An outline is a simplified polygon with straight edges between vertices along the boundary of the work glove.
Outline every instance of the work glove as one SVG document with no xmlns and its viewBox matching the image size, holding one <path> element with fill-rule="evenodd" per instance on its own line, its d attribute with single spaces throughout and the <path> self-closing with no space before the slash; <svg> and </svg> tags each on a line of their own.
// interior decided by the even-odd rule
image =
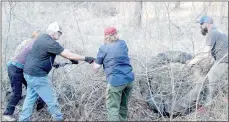
<svg viewBox="0 0 229 122">
<path fill-rule="evenodd" d="M 54 64 L 53 67 L 57 68 L 65 66 L 65 65 L 69 63 L 56 63 L 58 64 Z"/>
<path fill-rule="evenodd" d="M 88 57 L 86 56 L 84 61 L 88 62 L 90 64 L 94 62 L 95 58 L 91 57 Z"/>
<path fill-rule="evenodd" d="M 76 60 L 70 60 L 72 64 L 77 64 L 80 63 Z"/>
</svg>

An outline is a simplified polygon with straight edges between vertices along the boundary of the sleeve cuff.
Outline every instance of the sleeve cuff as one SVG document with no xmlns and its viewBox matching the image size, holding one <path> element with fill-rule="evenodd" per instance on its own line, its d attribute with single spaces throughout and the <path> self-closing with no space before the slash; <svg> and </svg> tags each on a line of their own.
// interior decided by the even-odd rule
<svg viewBox="0 0 229 122">
<path fill-rule="evenodd" d="M 64 51 L 64 50 L 63 46 L 61 50 L 60 48 L 60 51 L 56 54 L 59 55 Z"/>
<path fill-rule="evenodd" d="M 102 65 L 103 64 L 102 60 L 97 58 L 95 62 L 96 63 Z"/>
</svg>

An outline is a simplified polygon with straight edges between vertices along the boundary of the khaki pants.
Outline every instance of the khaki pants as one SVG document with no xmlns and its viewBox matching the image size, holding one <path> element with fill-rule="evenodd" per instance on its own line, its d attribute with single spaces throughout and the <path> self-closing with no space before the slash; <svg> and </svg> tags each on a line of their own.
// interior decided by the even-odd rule
<svg viewBox="0 0 229 122">
<path fill-rule="evenodd" d="M 213 96 L 213 92 L 217 89 L 214 89 L 218 86 L 219 86 L 220 83 L 217 82 L 220 78 L 225 72 L 228 72 L 228 63 L 220 63 L 216 65 L 214 66 L 216 67 L 211 68 L 211 70 L 209 71 L 207 76 L 209 81 L 208 88 L 209 88 L 209 92 L 206 96 L 207 100 L 205 104 L 206 106 L 211 104 Z"/>
<path fill-rule="evenodd" d="M 196 69 L 195 66 L 193 70 L 193 74 L 197 79 L 194 88 L 189 92 L 182 98 L 180 100 L 176 101 L 173 108 L 174 108 L 173 110 L 177 112 L 181 112 L 190 107 L 192 103 L 196 101 L 203 82 L 204 82 L 206 75 L 204 75 L 203 70 L 205 68 L 201 68 L 203 69 L 197 67 Z M 218 63 L 220 64 L 213 65 L 213 66 L 210 70 L 207 75 L 209 82 L 207 85 L 208 91 L 210 91 L 205 94 L 206 98 L 206 100 L 204 104 L 204 106 L 208 106 L 208 105 L 212 104 L 213 93 L 215 89 L 219 84 L 217 81 L 227 70 L 228 72 L 228 63 Z"/>
<path fill-rule="evenodd" d="M 124 85 L 115 87 L 108 84 L 107 90 L 106 105 L 108 113 L 108 121 L 127 121 L 128 105 L 128 100 L 131 94 L 133 87 L 133 82 L 131 82 Z"/>
</svg>

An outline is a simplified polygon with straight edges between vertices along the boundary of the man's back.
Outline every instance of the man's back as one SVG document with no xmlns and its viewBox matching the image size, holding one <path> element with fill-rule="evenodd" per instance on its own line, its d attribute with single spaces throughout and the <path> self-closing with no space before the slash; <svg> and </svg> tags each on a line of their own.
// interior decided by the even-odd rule
<svg viewBox="0 0 229 122">
<path fill-rule="evenodd" d="M 26 59 L 26 62 L 24 68 L 24 72 L 27 74 L 35 76 L 47 76 L 52 67 L 52 65 L 55 59 L 55 56 L 61 53 L 64 49 L 63 47 L 62 47 L 54 40 L 47 34 L 43 34 L 38 37 L 37 36 L 37 40 L 34 44 L 31 52 Z"/>
<path fill-rule="evenodd" d="M 128 54 L 128 49 L 126 44 L 125 41 L 121 40 L 118 40 L 118 41 L 106 44 L 101 47 L 102 52 L 104 53 L 103 60 L 103 67 L 104 67 L 108 82 L 114 86 L 119 85 L 124 83 L 122 82 L 129 82 L 134 80 L 134 75 L 132 71 L 132 67 L 130 64 L 130 60 Z M 118 79 L 120 80 L 117 80 Z"/>
<path fill-rule="evenodd" d="M 15 57 L 21 52 L 23 48 L 27 46 L 33 39 L 34 38 L 31 38 L 27 39 L 20 43 L 17 47 L 14 53 L 14 57 Z"/>
<path fill-rule="evenodd" d="M 211 51 L 212 56 L 218 61 L 219 60 L 222 58 L 224 59 L 220 62 L 228 62 L 228 57 L 226 56 L 227 57 L 223 58 L 226 54 L 227 56 L 228 51 L 228 36 L 226 34 L 222 33 L 219 32 L 216 28 L 212 28 L 212 29 L 209 34 L 207 38 L 207 41 L 208 39 L 213 47 Z"/>
<path fill-rule="evenodd" d="M 26 58 L 30 52 L 32 48 L 32 46 L 36 40 L 29 39 L 24 41 L 17 47 L 17 48 L 15 52 L 15 54 L 11 61 L 16 62 L 14 63 L 18 63 L 14 65 L 16 65 L 22 69 L 23 69 L 25 62 Z"/>
</svg>

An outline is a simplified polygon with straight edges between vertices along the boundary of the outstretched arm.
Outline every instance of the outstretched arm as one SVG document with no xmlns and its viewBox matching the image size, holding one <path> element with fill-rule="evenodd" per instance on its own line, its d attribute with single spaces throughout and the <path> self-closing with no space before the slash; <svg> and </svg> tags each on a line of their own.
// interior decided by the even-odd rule
<svg viewBox="0 0 229 122">
<path fill-rule="evenodd" d="M 72 60 L 76 60 L 83 61 L 85 60 L 85 56 L 83 56 L 73 53 L 69 50 L 68 49 L 64 49 L 63 53 L 62 51 L 60 55 L 65 58 Z"/>
<path fill-rule="evenodd" d="M 88 62 L 89 64 L 93 63 L 95 59 L 92 57 L 83 56 L 78 54 L 73 53 L 67 49 L 65 49 L 59 54 L 63 57 L 71 60 L 84 61 Z"/>
</svg>

